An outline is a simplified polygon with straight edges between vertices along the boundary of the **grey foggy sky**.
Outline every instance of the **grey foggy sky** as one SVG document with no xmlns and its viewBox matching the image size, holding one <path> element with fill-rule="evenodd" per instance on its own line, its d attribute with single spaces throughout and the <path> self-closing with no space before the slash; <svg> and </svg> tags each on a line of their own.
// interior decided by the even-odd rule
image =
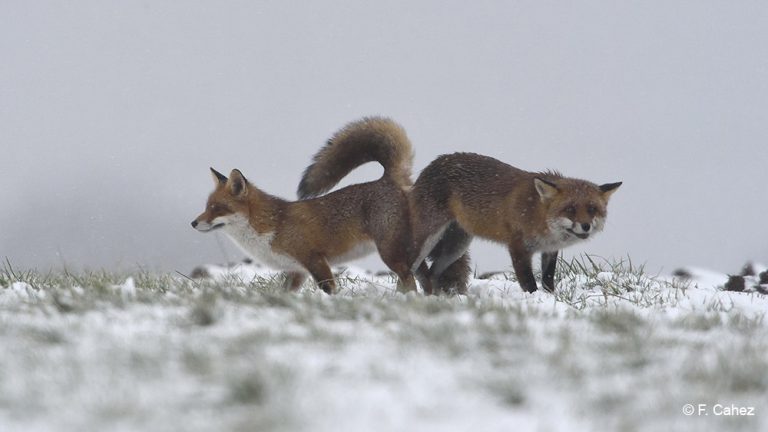
<svg viewBox="0 0 768 432">
<path fill-rule="evenodd" d="M 311 156 L 337 128 L 361 116 L 381 113 L 404 125 L 416 149 L 415 174 L 440 153 L 475 150 L 528 170 L 554 169 L 599 183 L 623 180 L 624 185 L 612 198 L 606 230 L 598 238 L 567 252 L 626 257 L 664 271 L 691 264 L 732 272 L 747 260 L 768 261 L 766 174 L 768 146 L 768 4 L 761 2 L 555 2 L 335 1 L 313 2 L 203 2 L 5 1 L 0 4 L 0 198 L 0 254 L 20 267 L 130 268 L 189 271 L 195 264 L 241 257 L 224 235 L 202 235 L 189 226 L 212 188 L 208 166 L 227 172 L 236 167 L 265 192 L 294 199 L 299 177 Z M 478 270 L 510 269 L 505 248 L 476 241 L 473 258 Z M 375 179 L 381 168 L 365 167 L 352 180 Z M 361 261 L 363 267 L 384 268 L 377 256 Z"/>
</svg>

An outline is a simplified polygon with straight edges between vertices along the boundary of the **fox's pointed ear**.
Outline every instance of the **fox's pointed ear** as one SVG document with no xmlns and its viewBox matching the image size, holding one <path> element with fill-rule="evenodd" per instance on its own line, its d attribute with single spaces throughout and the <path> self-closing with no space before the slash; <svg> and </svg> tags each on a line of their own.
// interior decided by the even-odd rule
<svg viewBox="0 0 768 432">
<path fill-rule="evenodd" d="M 246 197 L 248 190 L 247 185 L 248 181 L 238 169 L 235 169 L 231 171 L 227 185 L 231 194 L 237 197 Z"/>
<path fill-rule="evenodd" d="M 217 185 L 220 184 L 224 184 L 226 183 L 228 179 L 222 174 L 211 167 L 210 169 L 213 175 L 214 180 Z"/>
<path fill-rule="evenodd" d="M 557 187 L 554 183 L 544 180 L 538 177 L 534 178 L 534 184 L 537 191 L 542 201 L 550 199 L 556 196 L 559 191 Z"/>
<path fill-rule="evenodd" d="M 622 182 L 618 182 L 614 183 L 610 183 L 604 184 L 599 186 L 599 188 L 603 194 L 604 198 L 608 199 L 622 184 Z"/>
</svg>

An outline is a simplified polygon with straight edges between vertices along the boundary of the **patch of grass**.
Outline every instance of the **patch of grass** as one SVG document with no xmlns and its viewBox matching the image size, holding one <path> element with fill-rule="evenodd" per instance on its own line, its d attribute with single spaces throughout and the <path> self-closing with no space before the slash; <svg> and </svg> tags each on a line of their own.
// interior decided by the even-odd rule
<svg viewBox="0 0 768 432">
<path fill-rule="evenodd" d="M 556 299 L 577 309 L 583 309 L 594 306 L 606 306 L 620 302 L 626 302 L 643 308 L 674 306 L 680 298 L 684 297 L 689 286 L 687 281 L 676 279 L 670 281 L 648 275 L 643 266 L 636 266 L 630 259 L 613 261 L 585 254 L 570 261 L 559 259 L 556 275 L 560 281 L 554 294 Z"/>
<path fill-rule="evenodd" d="M 35 326 L 28 326 L 19 329 L 19 336 L 26 338 L 31 341 L 43 344 L 44 345 L 56 345 L 65 344 L 67 341 L 67 337 L 60 330 L 53 328 L 42 328 Z"/>
<path fill-rule="evenodd" d="M 496 379 L 490 380 L 486 384 L 487 389 L 492 393 L 500 398 L 501 402 L 506 405 L 517 408 L 524 405 L 527 399 L 526 396 L 525 386 L 519 382 L 518 378 L 507 376 Z"/>
<path fill-rule="evenodd" d="M 606 308 L 595 311 L 590 317 L 598 328 L 606 332 L 617 334 L 618 337 L 627 337 L 636 334 L 645 330 L 647 326 L 645 320 L 639 317 L 635 311 L 621 308 L 613 309 Z"/>
<path fill-rule="evenodd" d="M 194 324 L 200 326 L 210 326 L 216 322 L 215 302 L 208 303 L 204 302 L 200 302 L 191 308 L 189 315 L 190 321 Z"/>
<path fill-rule="evenodd" d="M 230 398 L 233 402 L 243 404 L 254 404 L 259 405 L 265 403 L 268 395 L 268 386 L 266 381 L 258 371 L 244 376 L 239 376 L 229 384 L 230 394 Z"/>
<path fill-rule="evenodd" d="M 674 320 L 672 324 L 673 326 L 687 330 L 708 331 L 723 326 L 723 319 L 719 313 L 714 313 L 708 312 L 706 313 L 690 313 Z"/>
<path fill-rule="evenodd" d="M 691 354 L 683 374 L 683 378 L 693 385 L 705 387 L 715 394 L 752 393 L 765 393 L 768 389 L 768 376 L 765 372 L 768 368 L 768 359 L 766 355 L 768 347 L 763 336 L 759 342 L 749 339 L 738 339 L 731 342 L 714 346 L 702 347 L 696 352 Z"/>
<path fill-rule="evenodd" d="M 338 396 L 339 383 L 349 394 L 384 396 L 383 402 L 410 404 L 409 392 L 435 393 L 418 402 L 425 410 L 440 409 L 443 416 L 454 415 L 447 401 L 459 394 L 464 401 L 481 400 L 502 410 L 545 418 L 549 408 L 538 403 L 543 399 L 574 408 L 580 420 L 603 430 L 678 430 L 679 405 L 703 396 L 750 401 L 767 392 L 768 344 L 763 316 L 739 311 L 739 304 L 720 297 L 704 298 L 693 310 L 672 308 L 687 297 L 687 285 L 650 276 L 628 259 L 612 262 L 587 256 L 558 264 L 558 292 L 530 295 L 506 288 L 502 279 L 479 282 L 463 296 L 429 296 L 395 293 L 393 278 L 367 279 L 339 277 L 340 294 L 330 297 L 307 285 L 298 294 L 283 291 L 281 275 L 251 278 L 229 275 L 216 280 L 194 279 L 174 274 L 88 272 L 45 274 L 17 270 L 8 264 L 0 273 L 0 285 L 27 284 L 5 292 L 0 312 L 0 341 L 6 349 L 0 360 L 0 404 L 36 406 L 35 412 L 59 421 L 64 412 L 111 413 L 135 428 L 157 423 L 190 422 L 188 413 L 201 412 L 198 426 L 184 430 L 285 430 L 300 423 L 305 407 Z M 13 380 L 15 373 L 26 378 L 22 386 Z M 457 378 L 460 389 L 445 383 Z M 69 410 L 53 409 L 73 402 Z M 46 389 L 32 394 L 26 388 Z"/>
<path fill-rule="evenodd" d="M 182 364 L 187 371 L 194 375 L 209 375 L 213 372 L 214 368 L 213 364 L 214 360 L 210 354 L 206 350 L 200 349 L 196 349 L 192 347 L 185 347 L 181 353 Z"/>
</svg>

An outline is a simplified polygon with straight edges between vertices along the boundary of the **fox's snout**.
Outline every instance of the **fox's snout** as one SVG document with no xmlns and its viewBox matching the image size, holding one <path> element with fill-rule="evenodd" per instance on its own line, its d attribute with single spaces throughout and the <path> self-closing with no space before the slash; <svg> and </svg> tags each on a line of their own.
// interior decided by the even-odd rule
<svg viewBox="0 0 768 432">
<path fill-rule="evenodd" d="M 590 220 L 586 221 L 582 220 L 575 220 L 565 216 L 563 216 L 558 218 L 550 219 L 549 226 L 551 231 L 570 235 L 578 238 L 584 241 L 602 230 L 604 222 L 604 218 L 599 216 L 594 217 Z"/>
<path fill-rule="evenodd" d="M 581 239 L 586 239 L 590 236 L 593 226 L 591 223 L 579 223 L 573 220 L 571 227 L 565 230 Z"/>
<path fill-rule="evenodd" d="M 210 224 L 209 224 L 204 221 L 201 222 L 201 218 L 199 217 L 194 220 L 191 223 L 192 228 L 193 228 L 198 231 L 202 232 L 206 232 L 210 229 Z"/>
<path fill-rule="evenodd" d="M 219 217 L 212 221 L 208 221 L 208 218 L 203 214 L 191 222 L 191 226 L 195 229 L 200 232 L 209 232 L 221 228 L 225 226 L 227 222 L 225 218 Z"/>
<path fill-rule="evenodd" d="M 215 228 L 217 228 L 220 226 L 213 226 L 200 217 L 198 217 L 198 218 L 192 221 L 191 224 L 192 228 L 193 228 L 200 232 L 206 232 L 210 231 Z"/>
</svg>

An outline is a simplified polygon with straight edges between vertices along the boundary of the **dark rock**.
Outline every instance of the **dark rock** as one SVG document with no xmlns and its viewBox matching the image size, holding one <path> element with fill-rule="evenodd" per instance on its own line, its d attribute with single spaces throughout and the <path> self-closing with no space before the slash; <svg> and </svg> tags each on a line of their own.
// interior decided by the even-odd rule
<svg viewBox="0 0 768 432">
<path fill-rule="evenodd" d="M 743 276 L 737 275 L 730 275 L 728 280 L 723 288 L 726 292 L 727 291 L 741 292 L 745 290 L 745 281 Z"/>
<path fill-rule="evenodd" d="M 203 279 L 210 278 L 211 276 L 207 269 L 199 266 L 199 267 L 194 268 L 190 274 L 190 278 L 195 279 Z"/>
<path fill-rule="evenodd" d="M 691 279 L 693 276 L 688 270 L 684 269 L 678 269 L 674 271 L 673 270 L 672 276 L 687 279 Z"/>
<path fill-rule="evenodd" d="M 762 285 L 767 285 L 768 283 L 768 270 L 764 271 L 759 274 L 759 283 Z"/>
</svg>

